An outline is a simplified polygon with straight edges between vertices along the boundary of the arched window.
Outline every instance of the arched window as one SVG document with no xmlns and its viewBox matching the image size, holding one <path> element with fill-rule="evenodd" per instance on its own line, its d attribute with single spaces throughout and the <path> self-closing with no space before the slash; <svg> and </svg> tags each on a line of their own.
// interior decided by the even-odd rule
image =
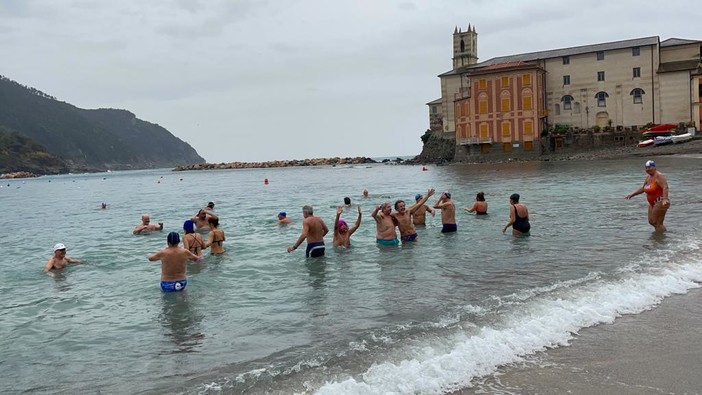
<svg viewBox="0 0 702 395">
<path fill-rule="evenodd" d="M 640 88 L 634 88 L 629 94 L 633 96 L 633 103 L 636 104 L 642 104 L 643 102 L 642 95 L 645 94 L 644 90 Z"/>
<path fill-rule="evenodd" d="M 597 100 L 597 106 L 600 107 L 606 107 L 606 98 L 610 97 L 609 96 L 606 92 L 602 91 L 599 91 L 595 96 L 595 97 Z"/>
<path fill-rule="evenodd" d="M 563 102 L 563 110 L 571 110 L 572 108 L 572 103 L 574 100 L 574 98 L 570 95 L 565 95 L 561 98 L 561 102 Z"/>
<path fill-rule="evenodd" d="M 501 94 L 500 100 L 501 106 L 501 112 L 507 112 L 511 111 L 511 107 L 510 92 L 505 90 Z"/>
</svg>

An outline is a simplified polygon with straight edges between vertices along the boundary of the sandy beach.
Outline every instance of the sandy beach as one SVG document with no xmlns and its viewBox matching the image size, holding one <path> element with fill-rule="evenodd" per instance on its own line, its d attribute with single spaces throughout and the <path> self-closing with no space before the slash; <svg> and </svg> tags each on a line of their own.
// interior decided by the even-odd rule
<svg viewBox="0 0 702 395">
<path fill-rule="evenodd" d="M 696 289 L 684 295 L 676 295 L 665 299 L 655 308 L 637 315 L 627 315 L 619 318 L 612 324 L 605 324 L 583 329 L 572 342 L 570 346 L 550 350 L 533 358 L 527 363 L 509 367 L 500 368 L 498 374 L 481 380 L 476 387 L 458 392 L 462 394 L 497 393 L 542 394 L 695 394 L 702 392 L 702 378 L 699 374 L 699 367 L 702 360 L 702 343 L 698 342 L 702 324 L 702 290 Z"/>
</svg>

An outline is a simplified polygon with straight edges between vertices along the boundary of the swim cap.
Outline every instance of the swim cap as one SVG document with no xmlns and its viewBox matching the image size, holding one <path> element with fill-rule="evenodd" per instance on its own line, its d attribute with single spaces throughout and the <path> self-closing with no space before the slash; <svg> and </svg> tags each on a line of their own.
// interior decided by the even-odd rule
<svg viewBox="0 0 702 395">
<path fill-rule="evenodd" d="M 183 225 L 183 227 L 184 231 L 189 232 L 194 232 L 195 228 L 195 225 L 193 221 L 191 220 L 186 220 Z"/>
<path fill-rule="evenodd" d="M 415 198 L 416 201 L 421 199 L 423 196 L 421 194 L 417 194 L 416 193 Z"/>
<path fill-rule="evenodd" d="M 339 219 L 338 224 L 339 227 L 343 226 L 342 225 L 348 228 L 348 225 L 346 221 L 342 219 Z"/>
<path fill-rule="evenodd" d="M 212 208 L 214 208 L 215 204 L 214 202 L 208 202 L 207 207 Z"/>
<path fill-rule="evenodd" d="M 180 242 L 180 237 L 178 233 L 176 232 L 170 232 L 167 236 L 167 241 L 169 245 L 178 245 Z"/>
<path fill-rule="evenodd" d="M 515 193 L 510 196 L 510 199 L 516 202 L 518 202 L 520 198 L 520 195 L 516 193 Z"/>
<path fill-rule="evenodd" d="M 61 243 L 57 243 L 53 248 L 53 250 L 54 252 L 58 250 L 66 249 L 65 245 Z"/>
<path fill-rule="evenodd" d="M 284 211 L 280 211 L 282 212 L 279 212 L 278 216 L 282 217 L 286 217 L 286 212 Z"/>
<path fill-rule="evenodd" d="M 444 191 L 445 196 L 449 199 L 451 198 L 451 196 L 450 192 L 446 191 L 445 193 Z"/>
<path fill-rule="evenodd" d="M 654 167 L 655 169 L 656 165 L 655 162 L 653 160 L 649 160 L 645 162 L 645 167 Z"/>
</svg>

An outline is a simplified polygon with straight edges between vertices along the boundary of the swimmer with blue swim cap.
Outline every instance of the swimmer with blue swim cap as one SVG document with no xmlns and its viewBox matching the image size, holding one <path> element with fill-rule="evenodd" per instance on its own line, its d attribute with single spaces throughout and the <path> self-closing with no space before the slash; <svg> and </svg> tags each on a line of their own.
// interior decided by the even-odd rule
<svg viewBox="0 0 702 395">
<path fill-rule="evenodd" d="M 172 292 L 183 291 L 187 285 L 186 272 L 187 260 L 201 262 L 203 258 L 194 254 L 188 250 L 179 246 L 180 240 L 179 234 L 175 232 L 170 232 L 167 236 L 167 242 L 168 246 L 160 251 L 148 257 L 148 261 L 161 261 L 161 289 L 165 292 Z"/>
<path fill-rule="evenodd" d="M 277 217 L 278 219 L 278 223 L 282 225 L 286 225 L 291 223 L 292 222 L 291 220 L 287 215 L 285 211 L 280 211 L 282 212 L 279 212 Z"/>
</svg>

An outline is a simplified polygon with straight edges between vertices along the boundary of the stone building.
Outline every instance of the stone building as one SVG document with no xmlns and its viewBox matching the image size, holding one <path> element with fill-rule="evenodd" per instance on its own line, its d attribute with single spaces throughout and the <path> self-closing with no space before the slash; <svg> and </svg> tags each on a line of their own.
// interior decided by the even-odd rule
<svg viewBox="0 0 702 395">
<path fill-rule="evenodd" d="M 453 32 L 453 69 L 441 75 L 441 131 L 434 131 L 435 136 L 456 141 L 456 160 L 481 154 L 498 153 L 514 155 L 539 153 L 537 142 L 542 132 L 557 125 L 562 129 L 577 130 L 600 128 L 638 128 L 649 123 L 691 123 L 698 127 L 702 118 L 702 41 L 673 38 L 661 42 L 657 36 L 499 57 L 477 63 L 477 30 L 469 25 L 467 32 L 457 28 Z M 436 105 L 438 99 L 427 104 Z"/>
</svg>

